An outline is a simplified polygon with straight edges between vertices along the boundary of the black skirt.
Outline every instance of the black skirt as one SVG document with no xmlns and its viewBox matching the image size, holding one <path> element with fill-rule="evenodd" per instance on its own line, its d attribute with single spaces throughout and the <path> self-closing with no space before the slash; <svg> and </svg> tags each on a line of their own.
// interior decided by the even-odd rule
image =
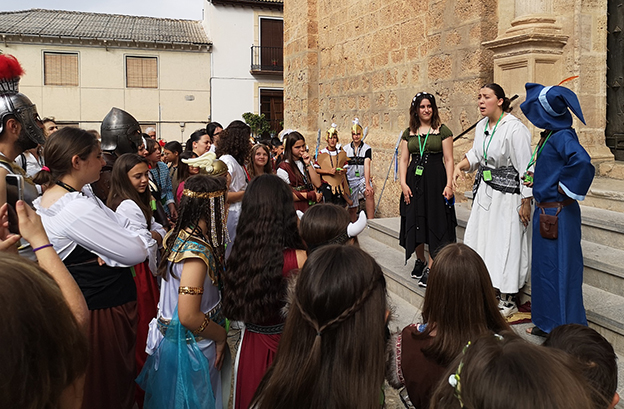
<svg viewBox="0 0 624 409">
<path fill-rule="evenodd" d="M 413 194 L 409 204 L 405 204 L 404 195 L 401 193 L 400 204 L 400 210 L 401 220 L 399 242 L 406 252 L 406 261 L 410 258 L 417 246 L 423 243 L 428 244 L 430 254 L 433 258 L 441 248 L 450 243 L 456 242 L 456 234 L 455 230 L 457 223 L 454 204 L 446 204 L 443 194 L 447 181 L 446 170 L 444 166 L 442 153 L 425 153 L 421 165 L 424 169 L 422 175 L 415 175 L 417 165 L 421 162 L 419 154 L 412 154 L 411 161 L 407 169 L 406 182 Z"/>
</svg>

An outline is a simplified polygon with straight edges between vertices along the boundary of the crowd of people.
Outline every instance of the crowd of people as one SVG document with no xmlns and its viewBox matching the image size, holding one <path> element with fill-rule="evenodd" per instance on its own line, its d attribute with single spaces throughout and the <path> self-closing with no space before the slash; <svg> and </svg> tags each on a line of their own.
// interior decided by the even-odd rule
<svg viewBox="0 0 624 409">
<path fill-rule="evenodd" d="M 214 121 L 192 133 L 186 143 L 157 141 L 153 127 L 144 133 L 133 115 L 114 107 L 102 121 L 100 132 L 70 127 L 58 128 L 52 117 L 40 122 L 35 105 L 17 89 L 21 68 L 13 57 L 0 55 L 0 252 L 0 295 L 7 309 L 0 322 L 10 336 L 0 354 L 0 407 L 41 408 L 227 408 L 232 394 L 234 408 L 379 408 L 384 406 L 384 382 L 405 390 L 415 408 L 611 408 L 618 402 L 616 357 L 610 344 L 586 325 L 581 292 L 582 266 L 579 203 L 591 183 L 593 168 L 572 127 L 569 109 L 583 121 L 575 94 L 564 88 L 527 84 L 527 98 L 521 109 L 532 123 L 546 130 L 532 155 L 528 129 L 509 113 L 509 102 L 500 86 L 488 83 L 479 92 L 479 107 L 484 119 L 477 124 L 473 147 L 456 166 L 453 159 L 453 132 L 441 122 L 435 96 L 419 92 L 411 102 L 409 126 L 402 135 L 399 163 L 401 228 L 400 244 L 417 258 L 412 274 L 426 290 L 421 321 L 391 335 L 388 324 L 391 316 L 384 275 L 378 263 L 358 246 L 358 237 L 375 213 L 371 170 L 372 150 L 357 118 L 350 127 L 351 141 L 341 146 L 335 123 L 325 134 L 326 146 L 312 155 L 301 132 L 285 129 L 280 137 L 254 144 L 247 124 L 235 120 L 225 128 Z M 535 335 L 548 335 L 545 346 L 530 345 L 513 333 L 505 318 L 513 309 L 532 262 Z M 458 180 L 464 171 L 476 171 L 472 210 L 463 244 L 456 244 L 454 197 Z M 4 175 L 16 175 L 24 184 L 20 200 L 7 204 Z M 231 357 L 227 337 L 231 330 L 241 331 L 235 357 Z M 533 221 L 533 256 L 531 262 L 531 203 L 537 200 Z"/>
</svg>

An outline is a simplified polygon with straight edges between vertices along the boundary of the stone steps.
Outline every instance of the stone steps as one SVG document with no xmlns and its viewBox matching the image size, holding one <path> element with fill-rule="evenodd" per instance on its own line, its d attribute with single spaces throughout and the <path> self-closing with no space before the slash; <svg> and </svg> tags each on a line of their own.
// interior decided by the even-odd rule
<svg viewBox="0 0 624 409">
<path fill-rule="evenodd" d="M 624 180 L 615 179 L 604 177 L 595 177 L 584 202 L 584 205 L 607 210 L 624 213 Z"/>
<path fill-rule="evenodd" d="M 624 215 L 610 211 L 582 206 L 583 223 L 582 228 L 583 238 L 582 242 L 585 268 L 584 273 L 584 300 L 588 320 L 591 326 L 605 336 L 619 353 L 624 353 L 624 248 L 621 244 L 624 240 Z M 382 267 L 388 279 L 388 288 L 420 309 L 424 295 L 424 289 L 417 286 L 417 281 L 412 279 L 409 274 L 413 267 L 414 257 L 404 264 L 405 253 L 398 243 L 400 219 L 396 218 L 370 220 L 367 232 L 359 237 L 361 246 L 374 257 Z M 463 234 L 470 211 L 468 203 L 457 203 L 456 208 L 458 223 L 457 233 L 458 241 L 462 240 Z M 528 284 L 523 291 L 530 297 L 530 288 Z"/>
</svg>

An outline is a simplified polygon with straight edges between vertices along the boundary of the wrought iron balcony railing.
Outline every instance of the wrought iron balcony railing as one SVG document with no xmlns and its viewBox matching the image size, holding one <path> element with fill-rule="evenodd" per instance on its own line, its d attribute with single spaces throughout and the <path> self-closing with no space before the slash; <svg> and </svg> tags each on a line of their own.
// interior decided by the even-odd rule
<svg viewBox="0 0 624 409">
<path fill-rule="evenodd" d="M 283 47 L 251 46 L 251 69 L 252 73 L 263 74 L 278 74 L 283 73 Z"/>
</svg>

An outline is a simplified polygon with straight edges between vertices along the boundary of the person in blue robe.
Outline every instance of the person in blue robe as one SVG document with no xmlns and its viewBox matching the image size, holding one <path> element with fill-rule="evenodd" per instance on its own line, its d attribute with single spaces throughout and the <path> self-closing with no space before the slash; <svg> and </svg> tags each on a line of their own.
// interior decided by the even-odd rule
<svg viewBox="0 0 624 409">
<path fill-rule="evenodd" d="M 532 187 L 536 204 L 533 221 L 532 266 L 531 275 L 532 301 L 531 310 L 534 327 L 526 331 L 535 335 L 544 336 L 557 326 L 572 323 L 587 325 L 582 293 L 583 273 L 583 259 L 581 245 L 581 214 L 578 202 L 584 199 L 596 174 L 590 157 L 579 141 L 572 124 L 571 110 L 585 124 L 578 98 L 574 92 L 562 86 L 547 87 L 528 82 L 525 86 L 527 95 L 521 109 L 529 121 L 544 131 L 525 174 L 524 183 Z M 549 238 L 548 232 L 540 231 L 540 218 L 542 214 L 558 216 L 557 225 L 547 224 L 556 234 L 556 238 Z M 534 164 L 534 172 L 529 171 Z"/>
</svg>

